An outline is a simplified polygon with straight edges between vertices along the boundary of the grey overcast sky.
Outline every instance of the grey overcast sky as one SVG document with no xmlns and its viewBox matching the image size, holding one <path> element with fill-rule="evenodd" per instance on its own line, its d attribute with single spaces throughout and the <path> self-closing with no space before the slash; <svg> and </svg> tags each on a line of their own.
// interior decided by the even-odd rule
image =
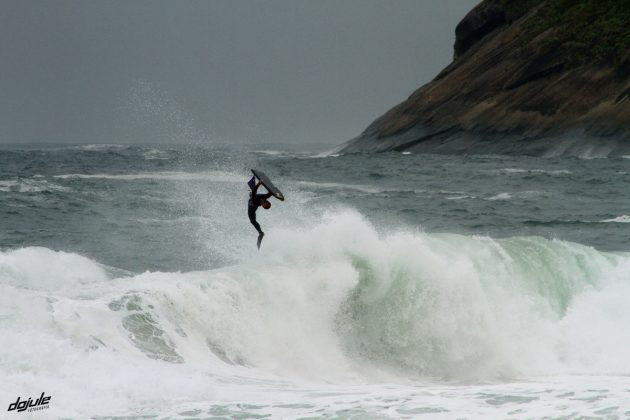
<svg viewBox="0 0 630 420">
<path fill-rule="evenodd" d="M 213 141 L 235 143 L 273 142 L 338 144 L 357 135 L 375 118 L 410 95 L 415 89 L 433 78 L 451 60 L 455 25 L 479 0 L 172 0 L 0 0 L 0 143 L 54 142 L 69 143 L 129 143 Z"/>
</svg>

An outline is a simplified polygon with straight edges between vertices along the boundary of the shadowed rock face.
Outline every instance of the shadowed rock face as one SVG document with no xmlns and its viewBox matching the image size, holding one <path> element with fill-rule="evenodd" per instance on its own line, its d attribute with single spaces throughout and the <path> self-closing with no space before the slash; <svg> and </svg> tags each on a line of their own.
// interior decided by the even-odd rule
<svg viewBox="0 0 630 420">
<path fill-rule="evenodd" d="M 517 13 L 507 0 L 486 0 L 476 7 L 457 25 L 454 59 L 434 80 L 418 89 L 405 101 L 390 110 L 371 124 L 360 136 L 344 145 L 341 152 L 403 150 L 445 153 L 501 153 L 543 155 L 577 155 L 594 152 L 606 155 L 630 154 L 630 44 L 630 21 L 620 25 L 613 40 L 606 30 L 607 20 L 630 17 L 630 2 L 605 0 L 591 9 L 559 10 L 542 1 L 523 0 Z M 579 25 L 588 28 L 591 20 L 604 28 L 603 35 L 583 36 L 584 31 Z M 601 7 L 603 3 L 609 3 L 620 10 Z M 587 3 L 592 0 L 578 0 L 572 4 Z M 576 39 L 577 30 L 582 38 Z"/>
<path fill-rule="evenodd" d="M 455 27 L 456 41 L 454 47 L 454 59 L 456 59 L 468 50 L 474 44 L 486 35 L 501 26 L 507 24 L 507 17 L 505 11 L 500 7 L 492 3 L 483 3 L 464 16 L 466 17 Z"/>
</svg>

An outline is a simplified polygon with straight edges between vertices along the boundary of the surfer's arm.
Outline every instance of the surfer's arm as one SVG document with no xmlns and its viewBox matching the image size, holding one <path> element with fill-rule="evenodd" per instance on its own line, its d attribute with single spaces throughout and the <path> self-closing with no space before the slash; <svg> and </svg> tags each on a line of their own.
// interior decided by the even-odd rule
<svg viewBox="0 0 630 420">
<path fill-rule="evenodd" d="M 255 196 L 260 199 L 266 199 L 270 198 L 273 194 L 268 190 L 266 186 L 264 187 L 269 191 L 265 194 L 257 194 L 257 191 L 260 185 L 262 184 L 260 180 L 257 180 L 256 184 L 252 190 L 252 196 Z"/>
<path fill-rule="evenodd" d="M 267 193 L 265 194 L 256 194 L 256 199 L 259 200 L 265 199 L 265 200 L 269 198 L 274 195 L 271 193 Z"/>
<path fill-rule="evenodd" d="M 258 189 L 261 183 L 261 181 L 257 179 L 257 181 L 252 189 L 252 196 L 255 196 Z"/>
</svg>

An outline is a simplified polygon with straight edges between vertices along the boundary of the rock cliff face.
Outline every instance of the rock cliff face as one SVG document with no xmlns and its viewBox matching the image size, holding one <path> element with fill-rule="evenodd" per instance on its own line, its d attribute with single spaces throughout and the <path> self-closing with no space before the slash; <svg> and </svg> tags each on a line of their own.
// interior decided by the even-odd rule
<svg viewBox="0 0 630 420">
<path fill-rule="evenodd" d="M 371 124 L 361 135 L 342 146 L 341 152 L 404 150 L 439 153 L 497 153 L 543 155 L 630 155 L 630 0 L 484 0 L 457 25 L 453 61 L 432 81 L 418 89 L 405 101 L 391 109 Z"/>
</svg>

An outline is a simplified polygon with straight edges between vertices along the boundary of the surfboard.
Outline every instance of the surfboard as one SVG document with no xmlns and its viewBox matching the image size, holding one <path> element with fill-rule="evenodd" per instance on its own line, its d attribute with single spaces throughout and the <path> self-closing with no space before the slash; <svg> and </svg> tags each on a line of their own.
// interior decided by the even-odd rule
<svg viewBox="0 0 630 420">
<path fill-rule="evenodd" d="M 279 200 L 284 201 L 284 196 L 282 193 L 262 171 L 251 169 L 251 172 L 260 180 L 262 185 Z"/>
</svg>

